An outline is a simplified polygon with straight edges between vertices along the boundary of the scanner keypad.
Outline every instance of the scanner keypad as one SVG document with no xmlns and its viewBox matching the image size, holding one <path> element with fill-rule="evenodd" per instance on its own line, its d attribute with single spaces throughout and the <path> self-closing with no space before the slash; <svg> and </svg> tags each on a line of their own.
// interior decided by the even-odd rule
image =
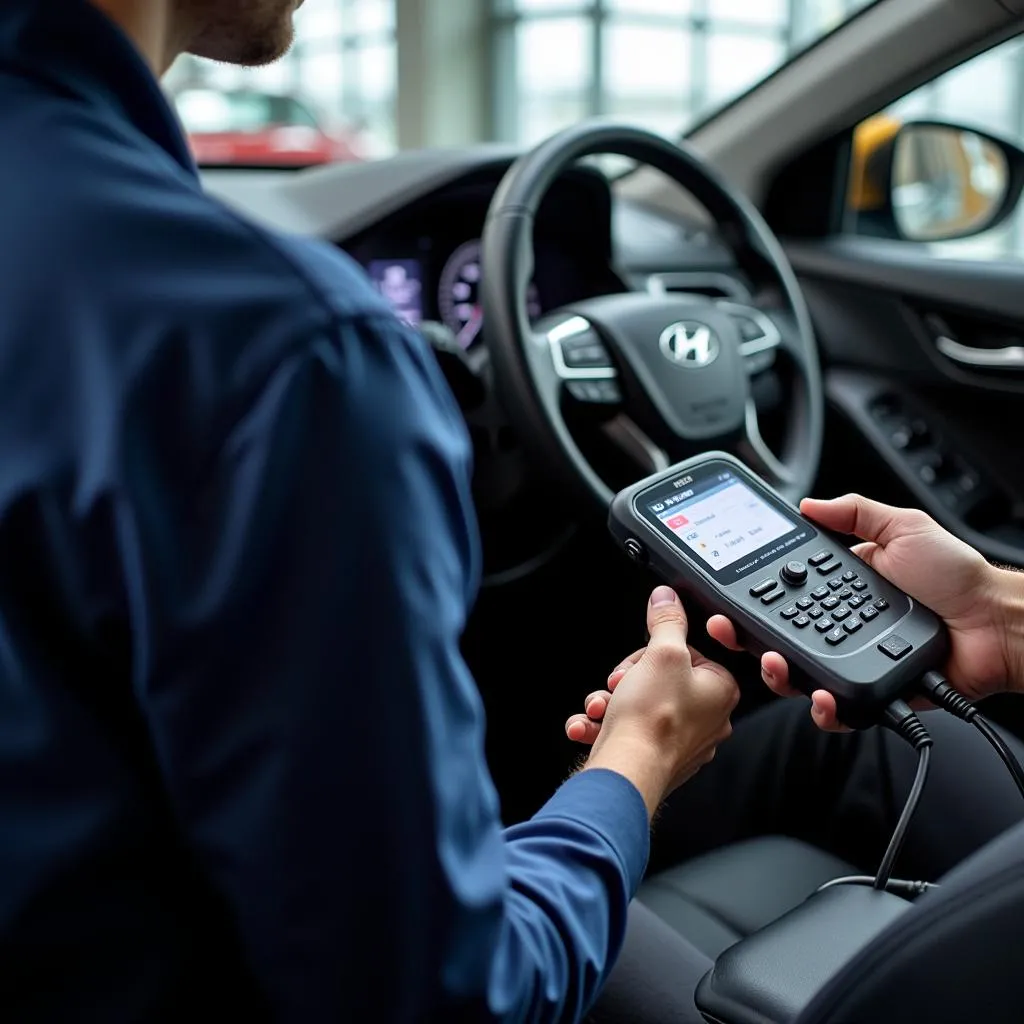
<svg viewBox="0 0 1024 1024">
<path fill-rule="evenodd" d="M 812 624 L 819 637 L 815 642 L 828 649 L 838 647 L 848 638 L 890 611 L 890 604 L 883 598 L 876 598 L 870 591 L 870 583 L 861 579 L 855 569 L 843 567 L 839 555 L 825 550 L 806 560 L 823 578 L 811 584 L 815 588 L 793 600 L 800 592 L 790 591 L 791 601 L 777 614 L 797 632 L 805 631 L 814 635 L 808 628 Z M 781 599 L 782 593 L 762 594 L 758 594 L 766 604 Z"/>
</svg>

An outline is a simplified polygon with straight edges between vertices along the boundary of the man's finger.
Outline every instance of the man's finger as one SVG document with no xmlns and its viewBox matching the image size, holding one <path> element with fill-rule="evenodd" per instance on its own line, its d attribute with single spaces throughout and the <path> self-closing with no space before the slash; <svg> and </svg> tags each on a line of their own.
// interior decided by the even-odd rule
<svg viewBox="0 0 1024 1024">
<path fill-rule="evenodd" d="M 600 734 L 601 726 L 599 722 L 591 721 L 586 715 L 573 715 L 566 723 L 565 729 L 567 737 L 574 742 L 588 745 L 592 745 Z"/>
<path fill-rule="evenodd" d="M 816 691 L 812 696 L 812 705 L 811 716 L 817 726 L 825 732 L 848 732 L 849 730 L 839 722 L 835 698 L 826 691 Z"/>
<path fill-rule="evenodd" d="M 865 542 L 853 546 L 850 550 L 855 555 L 871 567 L 875 567 L 877 557 L 885 550 L 874 542 Z"/>
<path fill-rule="evenodd" d="M 631 668 L 640 661 L 646 648 L 641 648 L 630 655 L 616 666 L 609 676 L 609 681 L 614 677 L 618 676 L 620 678 Z"/>
<path fill-rule="evenodd" d="M 733 651 L 742 651 L 742 646 L 739 642 L 735 628 L 730 619 L 723 615 L 716 615 L 708 620 L 706 627 L 709 636 L 722 646 Z"/>
<path fill-rule="evenodd" d="M 659 586 L 653 593 L 648 605 L 647 618 L 648 629 L 651 639 L 651 646 L 666 645 L 686 645 L 687 619 L 681 602 L 673 589 L 666 586 Z"/>
<path fill-rule="evenodd" d="M 611 698 L 611 694 L 606 691 L 599 691 L 588 695 L 584 702 L 585 713 L 588 718 L 594 721 L 598 721 L 602 720 L 607 710 L 608 704 Z"/>
<path fill-rule="evenodd" d="M 876 542 L 884 546 L 903 511 L 871 500 L 856 494 L 850 494 L 828 501 L 807 498 L 802 501 L 800 507 L 802 513 L 827 528 L 841 533 L 854 535 L 863 540 Z"/>
<path fill-rule="evenodd" d="M 762 679 L 769 688 L 778 695 L 784 697 L 792 697 L 799 696 L 799 691 L 790 684 L 788 666 L 785 660 L 779 653 L 769 652 L 762 656 L 761 663 Z"/>
</svg>

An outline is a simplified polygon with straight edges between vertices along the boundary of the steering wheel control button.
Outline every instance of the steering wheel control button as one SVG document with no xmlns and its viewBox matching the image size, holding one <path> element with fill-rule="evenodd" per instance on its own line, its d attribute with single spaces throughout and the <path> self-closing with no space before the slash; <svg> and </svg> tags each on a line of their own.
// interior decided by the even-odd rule
<svg viewBox="0 0 1024 1024">
<path fill-rule="evenodd" d="M 868 607 L 861 611 L 861 618 L 866 622 L 872 621 L 878 617 L 879 613 L 874 607 Z"/>
<path fill-rule="evenodd" d="M 775 579 L 766 579 L 750 588 L 750 593 L 752 597 L 762 597 L 766 594 L 775 589 L 778 585 Z"/>
<path fill-rule="evenodd" d="M 878 645 L 878 649 L 894 661 L 900 660 L 912 651 L 913 645 L 901 637 L 896 635 L 891 635 L 884 641 Z"/>
<path fill-rule="evenodd" d="M 886 599 L 880 599 L 874 602 L 874 608 L 879 612 L 883 612 L 888 610 L 890 606 Z"/>
<path fill-rule="evenodd" d="M 796 618 L 799 614 L 799 610 L 795 605 L 784 609 L 781 613 L 782 618 L 786 620 L 791 620 Z"/>
<path fill-rule="evenodd" d="M 764 605 L 771 605 L 786 597 L 786 590 L 779 589 L 762 597 L 761 600 Z"/>
<path fill-rule="evenodd" d="M 824 564 L 832 559 L 832 554 L 827 551 L 821 551 L 808 559 L 808 562 L 811 566 L 816 568 Z"/>
<path fill-rule="evenodd" d="M 815 623 L 815 629 L 820 633 L 826 633 L 835 628 L 833 621 L 829 617 L 825 616 Z"/>
<path fill-rule="evenodd" d="M 811 618 L 806 615 L 800 615 L 793 620 L 793 625 L 799 629 L 805 629 L 811 622 Z"/>
<path fill-rule="evenodd" d="M 854 634 L 864 626 L 860 619 L 852 618 L 845 622 L 843 627 L 848 634 Z"/>
<path fill-rule="evenodd" d="M 781 576 L 783 581 L 793 586 L 801 586 L 806 583 L 808 576 L 808 571 L 807 567 L 803 562 L 797 561 L 790 561 L 785 565 L 781 571 Z"/>
<path fill-rule="evenodd" d="M 812 597 L 805 597 L 800 599 L 796 603 L 798 608 L 803 611 L 806 611 L 815 605 Z"/>
<path fill-rule="evenodd" d="M 826 635 L 826 642 L 831 646 L 837 646 L 845 641 L 848 635 L 844 629 L 840 628 L 837 628 Z"/>
<path fill-rule="evenodd" d="M 842 563 L 836 560 L 820 566 L 818 568 L 818 573 L 823 576 L 829 576 L 834 574 L 842 567 Z"/>
<path fill-rule="evenodd" d="M 827 587 L 821 586 L 812 591 L 810 596 L 816 600 L 821 600 L 829 596 L 829 591 Z"/>
<path fill-rule="evenodd" d="M 646 564 L 647 560 L 647 552 L 641 543 L 634 538 L 629 538 L 625 541 L 624 546 L 627 556 L 634 562 L 641 565 Z"/>
<path fill-rule="evenodd" d="M 852 613 L 849 607 L 842 605 L 833 612 L 832 616 L 835 621 L 839 622 L 849 618 Z"/>
<path fill-rule="evenodd" d="M 593 404 L 602 404 L 607 405 L 618 404 L 622 399 L 621 392 L 617 383 L 613 380 L 599 380 L 593 381 L 577 380 L 567 382 L 567 388 L 572 397 L 578 401 Z"/>
<path fill-rule="evenodd" d="M 562 343 L 563 361 L 568 368 L 609 368 L 612 364 L 607 351 L 604 346 L 583 336 L 582 338 L 568 340 Z"/>
<path fill-rule="evenodd" d="M 862 592 L 868 588 L 868 584 L 862 580 L 857 580 L 851 584 L 852 588 L 858 592 Z"/>
</svg>

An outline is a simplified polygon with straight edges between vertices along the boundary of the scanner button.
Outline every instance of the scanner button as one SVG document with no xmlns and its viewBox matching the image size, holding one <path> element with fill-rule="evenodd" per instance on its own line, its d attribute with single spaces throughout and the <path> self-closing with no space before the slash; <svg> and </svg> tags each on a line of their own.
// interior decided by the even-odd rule
<svg viewBox="0 0 1024 1024">
<path fill-rule="evenodd" d="M 784 609 L 781 613 L 782 618 L 788 620 L 795 619 L 799 614 L 799 610 L 795 605 Z"/>
<path fill-rule="evenodd" d="M 808 563 L 813 567 L 817 567 L 824 564 L 832 559 L 833 557 L 829 551 L 821 551 L 808 559 Z"/>
<path fill-rule="evenodd" d="M 826 633 L 835 628 L 833 621 L 827 616 L 815 623 L 815 629 L 820 633 Z"/>
<path fill-rule="evenodd" d="M 862 628 L 863 624 L 859 619 L 854 618 L 844 622 L 844 628 L 847 633 L 854 634 Z"/>
<path fill-rule="evenodd" d="M 852 583 L 852 588 L 857 591 L 862 592 L 868 588 L 868 584 L 862 580 L 858 580 Z"/>
<path fill-rule="evenodd" d="M 752 587 L 750 591 L 751 596 L 760 597 L 768 593 L 777 587 L 777 583 L 775 579 L 766 579 Z"/>
<path fill-rule="evenodd" d="M 809 610 L 807 614 L 812 619 L 820 619 L 824 613 L 820 608 L 815 607 Z"/>
<path fill-rule="evenodd" d="M 829 596 L 829 590 L 823 586 L 817 588 L 809 595 L 816 600 L 821 600 Z"/>
<path fill-rule="evenodd" d="M 858 595 L 850 598 L 849 601 L 849 606 L 855 610 L 859 608 L 866 603 L 866 598 Z"/>
<path fill-rule="evenodd" d="M 801 586 L 807 581 L 808 573 L 807 566 L 802 562 L 793 560 L 787 563 L 784 567 L 781 572 L 782 579 L 787 583 L 793 586 Z"/>
<path fill-rule="evenodd" d="M 836 609 L 832 614 L 833 619 L 838 622 L 848 618 L 852 615 L 850 608 L 844 605 Z"/>
<path fill-rule="evenodd" d="M 861 611 L 861 617 L 865 622 L 869 622 L 878 617 L 879 613 L 874 607 L 868 607 Z"/>
<path fill-rule="evenodd" d="M 647 552 L 641 543 L 636 539 L 631 537 L 626 540 L 624 544 L 624 548 L 626 553 L 631 560 L 638 564 L 646 564 L 647 560 Z"/>
<path fill-rule="evenodd" d="M 889 610 L 889 602 L 885 599 L 879 599 L 874 603 L 874 607 L 877 611 L 882 612 Z"/>
<path fill-rule="evenodd" d="M 842 643 L 847 639 L 847 634 L 844 629 L 838 627 L 826 635 L 826 642 L 832 646 L 837 646 Z"/>
<path fill-rule="evenodd" d="M 850 583 L 857 579 L 857 574 L 851 570 L 844 573 L 842 578 L 845 582 Z"/>
<path fill-rule="evenodd" d="M 810 597 L 805 597 L 800 599 L 796 602 L 797 606 L 800 610 L 805 611 L 813 607 L 814 603 L 813 599 Z"/>
<path fill-rule="evenodd" d="M 913 645 L 901 637 L 895 635 L 891 635 L 884 641 L 878 645 L 879 650 L 894 660 L 899 660 L 909 653 L 913 649 Z"/>
<path fill-rule="evenodd" d="M 840 578 L 835 578 L 828 581 L 827 585 L 831 591 L 838 591 L 842 589 L 843 584 Z"/>
<path fill-rule="evenodd" d="M 811 618 L 806 615 L 800 615 L 793 620 L 793 625 L 799 629 L 804 629 L 810 624 Z"/>
<path fill-rule="evenodd" d="M 762 597 L 761 600 L 764 605 L 770 605 L 786 597 L 786 591 L 782 589 L 779 589 Z"/>
<path fill-rule="evenodd" d="M 840 603 L 839 599 L 833 596 L 826 599 L 821 602 L 821 607 L 827 611 L 830 611 L 838 607 Z"/>
<path fill-rule="evenodd" d="M 833 561 L 818 567 L 818 573 L 821 575 L 826 576 L 834 574 L 842 567 L 842 563 L 838 561 Z"/>
<path fill-rule="evenodd" d="M 853 595 L 853 591 L 848 588 L 842 590 L 839 594 L 839 598 L 844 601 L 851 599 Z"/>
</svg>

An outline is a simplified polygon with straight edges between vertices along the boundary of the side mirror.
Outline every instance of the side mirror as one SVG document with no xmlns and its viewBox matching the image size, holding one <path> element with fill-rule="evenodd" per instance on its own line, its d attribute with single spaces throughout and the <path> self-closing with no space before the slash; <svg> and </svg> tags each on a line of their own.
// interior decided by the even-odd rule
<svg viewBox="0 0 1024 1024">
<path fill-rule="evenodd" d="M 867 233 L 917 242 L 938 242 L 968 237 L 985 231 L 1004 221 L 1014 209 L 1024 187 L 1024 152 L 1012 144 L 974 129 L 935 121 L 916 121 L 898 125 L 891 120 L 871 119 L 859 127 L 854 139 L 854 158 L 851 202 Z"/>
</svg>

